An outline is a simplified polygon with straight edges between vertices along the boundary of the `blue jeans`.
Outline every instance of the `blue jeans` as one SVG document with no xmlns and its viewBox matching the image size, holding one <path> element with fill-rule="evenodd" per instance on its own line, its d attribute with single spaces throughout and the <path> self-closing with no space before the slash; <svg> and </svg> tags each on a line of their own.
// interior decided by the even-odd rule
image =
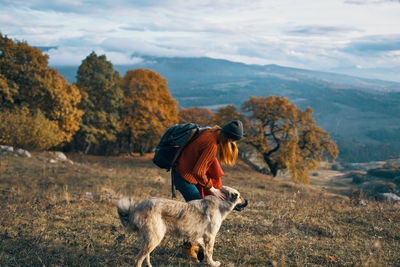
<svg viewBox="0 0 400 267">
<path fill-rule="evenodd" d="M 176 189 L 181 193 L 184 198 L 186 202 L 197 199 L 202 199 L 202 197 L 199 191 L 195 185 L 188 182 L 183 178 L 178 173 L 173 170 L 172 171 L 172 175 L 174 184 Z"/>
</svg>

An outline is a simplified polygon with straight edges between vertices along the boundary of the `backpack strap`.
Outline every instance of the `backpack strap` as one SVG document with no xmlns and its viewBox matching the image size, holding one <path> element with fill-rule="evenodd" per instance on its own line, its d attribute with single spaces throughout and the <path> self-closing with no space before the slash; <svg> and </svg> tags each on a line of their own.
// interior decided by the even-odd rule
<svg viewBox="0 0 400 267">
<path fill-rule="evenodd" d="M 168 170 L 167 168 L 167 172 L 171 170 L 170 169 L 175 167 L 175 163 L 178 158 L 179 158 L 180 154 L 185 146 L 187 145 L 196 138 L 200 133 L 200 129 L 194 129 L 191 134 L 188 138 L 185 144 L 181 146 L 175 155 L 171 163 L 171 166 Z"/>
<path fill-rule="evenodd" d="M 174 181 L 173 172 L 175 171 L 171 171 L 171 189 L 172 199 L 175 199 L 176 197 L 175 188 Z"/>
</svg>

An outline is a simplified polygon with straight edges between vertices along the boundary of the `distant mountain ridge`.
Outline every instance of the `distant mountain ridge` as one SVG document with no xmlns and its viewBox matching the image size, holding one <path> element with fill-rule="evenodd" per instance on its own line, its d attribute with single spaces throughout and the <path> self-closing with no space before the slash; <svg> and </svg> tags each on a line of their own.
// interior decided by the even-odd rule
<svg viewBox="0 0 400 267">
<path fill-rule="evenodd" d="M 339 74 L 285 67 L 274 65 L 248 65 L 221 59 L 201 58 L 181 58 L 151 57 L 145 56 L 142 62 L 134 65 L 114 66 L 123 76 L 127 70 L 141 68 L 150 69 L 159 73 L 168 81 L 168 88 L 181 107 L 203 106 L 214 110 L 223 105 L 233 104 L 240 108 L 243 102 L 247 101 L 250 95 L 256 96 L 281 95 L 286 97 L 302 109 L 308 106 L 314 109 L 314 117 L 319 125 L 328 131 L 336 139 L 350 144 L 355 143 L 363 147 L 367 145 L 379 146 L 386 145 L 390 147 L 385 156 L 369 156 L 376 160 L 399 156 L 400 146 L 400 139 L 396 136 L 400 129 L 400 83 L 373 79 L 368 79 Z M 74 82 L 78 66 L 74 67 L 58 67 L 59 72 L 67 78 L 69 82 Z"/>
</svg>

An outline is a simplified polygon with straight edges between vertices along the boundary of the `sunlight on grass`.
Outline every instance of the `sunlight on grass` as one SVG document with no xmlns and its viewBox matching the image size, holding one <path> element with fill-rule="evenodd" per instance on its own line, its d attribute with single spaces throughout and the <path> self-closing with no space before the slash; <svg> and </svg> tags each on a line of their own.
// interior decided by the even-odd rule
<svg viewBox="0 0 400 267">
<path fill-rule="evenodd" d="M 125 234 L 119 221 L 115 206 L 118 197 L 124 195 L 140 200 L 153 196 L 170 198 L 170 178 L 168 173 L 154 166 L 149 158 L 131 157 L 100 157 L 76 155 L 68 155 L 75 163 L 61 163 L 53 164 L 42 160 L 36 155 L 31 159 L 0 156 L 0 225 L 0 261 L 2 266 L 101 266 L 131 266 L 139 248 L 135 235 Z M 354 206 L 347 197 L 324 192 L 313 186 L 305 186 L 275 179 L 253 171 L 240 162 L 235 168 L 225 168 L 224 184 L 237 188 L 251 204 L 242 213 L 232 212 L 218 232 L 214 255 L 225 266 L 383 266 L 400 265 L 400 223 L 399 206 L 371 202 L 365 207 Z M 168 235 L 152 254 L 152 263 L 156 266 L 196 266 L 181 255 L 181 241 Z"/>
</svg>

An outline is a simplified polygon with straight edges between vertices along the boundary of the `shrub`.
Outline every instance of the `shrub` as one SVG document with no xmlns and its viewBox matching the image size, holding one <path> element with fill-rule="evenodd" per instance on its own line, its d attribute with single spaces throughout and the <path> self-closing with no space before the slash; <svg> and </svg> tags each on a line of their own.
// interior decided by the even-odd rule
<svg viewBox="0 0 400 267">
<path fill-rule="evenodd" d="M 353 177 L 352 179 L 352 183 L 355 184 L 361 184 L 365 182 L 365 177 L 359 176 L 361 177 Z"/>
<path fill-rule="evenodd" d="M 350 188 L 349 193 L 349 197 L 352 202 L 356 202 L 364 198 L 364 193 L 362 189 Z"/>
<path fill-rule="evenodd" d="M 352 183 L 355 184 L 361 184 L 365 182 L 366 180 L 365 174 L 361 172 L 355 171 L 348 173 L 347 176 L 347 177 L 352 178 Z"/>
<path fill-rule="evenodd" d="M 371 181 L 373 182 L 365 183 L 363 186 L 363 191 L 369 195 L 372 196 L 377 196 L 378 194 L 385 193 L 390 193 L 396 191 L 397 187 L 396 184 L 392 183 L 393 182 L 375 181 Z"/>
<path fill-rule="evenodd" d="M 393 178 L 393 183 L 394 183 L 398 186 L 400 186 L 400 176 L 396 176 L 398 177 Z"/>
<path fill-rule="evenodd" d="M 55 146 L 62 142 L 63 137 L 56 122 L 47 119 L 39 109 L 31 115 L 27 108 L 22 108 L 11 111 L 6 111 L 0 112 L 0 121 L 2 122 L 0 125 L 0 143 L 17 147 L 28 149 L 47 149 Z"/>
<path fill-rule="evenodd" d="M 340 163 L 335 163 L 331 165 L 331 170 L 333 170 L 337 171 L 343 169 L 343 168 Z"/>
<path fill-rule="evenodd" d="M 381 178 L 392 179 L 398 176 L 400 176 L 400 169 L 399 167 L 391 166 L 389 168 L 381 167 L 382 168 L 369 169 L 367 173 L 372 176 L 380 177 Z"/>
</svg>

